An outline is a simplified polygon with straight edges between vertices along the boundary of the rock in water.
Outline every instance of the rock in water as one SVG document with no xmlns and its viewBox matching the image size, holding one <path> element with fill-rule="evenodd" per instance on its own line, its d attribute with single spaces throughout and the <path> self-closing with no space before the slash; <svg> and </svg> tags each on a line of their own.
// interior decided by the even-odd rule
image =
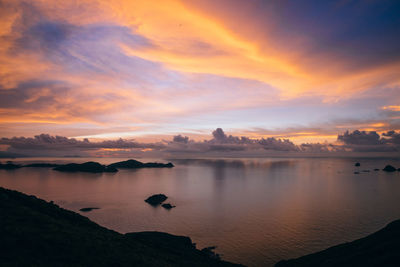
<svg viewBox="0 0 400 267">
<path fill-rule="evenodd" d="M 176 207 L 176 206 L 169 204 L 171 203 L 165 203 L 167 204 L 162 204 L 162 207 L 169 210 Z"/>
<path fill-rule="evenodd" d="M 144 201 L 150 204 L 150 205 L 157 206 L 159 205 L 167 199 L 167 198 L 168 197 L 163 194 L 157 194 L 153 195 L 149 197 Z"/>
<path fill-rule="evenodd" d="M 96 207 L 87 207 L 85 208 L 81 208 L 80 211 L 84 212 L 88 212 L 93 210 L 96 209 L 100 209 Z"/>
<path fill-rule="evenodd" d="M 382 170 L 388 172 L 392 172 L 396 171 L 396 168 L 390 165 L 386 165 L 384 169 Z"/>
</svg>

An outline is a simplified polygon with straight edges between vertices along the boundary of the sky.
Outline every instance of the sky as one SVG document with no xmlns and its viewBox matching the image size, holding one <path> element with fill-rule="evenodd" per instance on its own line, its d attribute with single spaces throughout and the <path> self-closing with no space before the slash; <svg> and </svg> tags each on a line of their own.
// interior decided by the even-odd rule
<svg viewBox="0 0 400 267">
<path fill-rule="evenodd" d="M 400 2 L 383 0 L 294 1 L 240 0 L 179 0 L 147 1 L 123 0 L 85 0 L 63 1 L 41 0 L 0 0 L 0 151 L 19 154 L 33 153 L 31 149 L 44 149 L 38 145 L 50 144 L 58 148 L 94 151 L 100 155 L 135 149 L 139 151 L 216 151 L 215 145 L 223 145 L 222 151 L 240 151 L 235 146 L 254 150 L 305 151 L 399 151 L 400 103 Z M 227 138 L 216 138 L 216 133 Z"/>
</svg>

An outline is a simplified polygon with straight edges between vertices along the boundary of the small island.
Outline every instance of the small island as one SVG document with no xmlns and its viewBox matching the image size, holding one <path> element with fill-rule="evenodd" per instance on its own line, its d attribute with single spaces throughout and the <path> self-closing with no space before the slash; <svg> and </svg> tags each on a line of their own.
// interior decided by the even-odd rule
<svg viewBox="0 0 400 267">
<path fill-rule="evenodd" d="M 164 203 L 166 204 L 162 204 L 162 207 L 168 210 L 169 210 L 176 207 L 176 206 L 169 203 Z"/>
<path fill-rule="evenodd" d="M 145 201 L 146 202 L 153 206 L 157 206 L 161 204 L 163 202 L 168 198 L 166 195 L 162 194 L 157 194 L 153 195 L 147 198 Z"/>
<path fill-rule="evenodd" d="M 97 207 L 87 207 L 85 208 L 81 208 L 80 211 L 83 212 L 89 212 L 96 209 L 101 209 Z"/>
<path fill-rule="evenodd" d="M 94 173 L 111 172 L 115 172 L 119 171 L 115 168 L 100 164 L 101 163 L 93 162 L 87 162 L 82 164 L 72 163 L 58 166 L 53 169 L 54 170 L 62 172 L 87 172 Z"/>
<path fill-rule="evenodd" d="M 11 170 L 17 169 L 25 167 L 34 168 L 52 168 L 57 171 L 64 172 L 82 172 L 97 173 L 110 172 L 108 173 L 118 172 L 118 169 L 128 169 L 151 168 L 171 168 L 175 166 L 171 162 L 167 163 L 150 162 L 146 163 L 141 162 L 133 159 L 128 160 L 114 163 L 108 165 L 104 165 L 97 162 L 89 161 L 91 162 L 79 163 L 58 164 L 54 163 L 34 163 L 23 165 L 19 164 L 15 164 L 10 161 L 5 164 L 0 163 L 0 169 Z"/>
<path fill-rule="evenodd" d="M 5 164 L 0 163 L 0 169 L 8 170 L 12 170 L 21 168 L 23 166 L 21 165 L 12 163 L 10 160 L 9 162 L 8 162 Z"/>
<path fill-rule="evenodd" d="M 390 165 L 386 165 L 383 170 L 383 171 L 388 172 L 395 172 L 397 169 L 394 167 Z"/>
<path fill-rule="evenodd" d="M 33 164 L 28 164 L 23 166 L 23 167 L 40 168 L 54 168 L 60 166 L 60 164 L 50 163 L 31 163 Z"/>
<path fill-rule="evenodd" d="M 110 164 L 110 165 L 107 166 L 109 167 L 129 169 L 146 168 L 171 168 L 175 166 L 170 162 L 165 164 L 163 163 L 152 162 L 144 163 L 141 162 L 136 160 L 131 159 L 129 160 L 123 161 Z"/>
</svg>

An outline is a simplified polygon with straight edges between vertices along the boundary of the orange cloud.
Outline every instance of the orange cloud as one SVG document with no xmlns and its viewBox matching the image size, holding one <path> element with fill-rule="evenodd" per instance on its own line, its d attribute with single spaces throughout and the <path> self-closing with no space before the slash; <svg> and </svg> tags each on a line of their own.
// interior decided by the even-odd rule
<svg viewBox="0 0 400 267">
<path fill-rule="evenodd" d="M 383 106 L 382 108 L 383 110 L 396 111 L 400 111 L 400 105 L 390 105 L 388 106 Z"/>
<path fill-rule="evenodd" d="M 339 57 L 333 52 L 314 52 L 309 42 L 305 39 L 294 37 L 292 42 L 279 46 L 281 36 L 268 29 L 274 22 L 272 18 L 266 18 L 266 28 L 264 34 L 257 34 L 257 22 L 252 20 L 251 13 L 241 12 L 240 16 L 229 14 L 224 9 L 212 10 L 213 1 L 187 1 L 173 0 L 157 1 L 101 0 L 58 1 L 38 0 L 27 3 L 9 0 L 0 11 L 0 90 L 13 90 L 19 105 L 0 107 L 0 123 L 45 123 L 62 125 L 84 123 L 113 127 L 124 125 L 156 124 L 172 125 L 179 117 L 259 107 L 267 108 L 282 105 L 280 101 L 311 96 L 321 98 L 328 104 L 353 97 L 373 87 L 394 87 L 400 85 L 400 64 L 394 60 L 387 63 L 350 68 L 351 59 Z M 135 42 L 128 42 L 119 36 L 108 40 L 123 58 L 115 59 L 114 54 L 104 58 L 100 57 L 108 48 L 99 49 L 97 58 L 88 57 L 84 52 L 96 47 L 96 41 L 88 41 L 86 51 L 77 49 L 81 43 L 71 42 L 60 50 L 84 66 L 91 66 L 82 71 L 74 65 L 70 66 L 60 54 L 55 54 L 52 59 L 46 51 L 17 49 L 21 36 L 42 18 L 78 29 L 86 26 L 111 25 L 126 29 L 126 35 L 143 38 L 147 44 L 138 46 Z M 336 125 L 333 130 L 309 131 L 295 130 L 291 132 L 275 133 L 278 137 L 293 138 L 298 142 L 313 140 L 334 140 L 333 133 L 342 125 Z M 156 65 L 149 76 L 141 77 L 140 66 L 135 69 L 130 65 L 124 69 L 115 68 L 113 60 L 123 62 L 133 58 L 139 58 L 149 64 Z M 18 85 L 27 81 L 44 80 L 63 81 L 63 85 L 54 88 L 43 86 L 32 91 L 17 92 Z M 378 130 L 390 129 L 391 124 L 386 122 L 360 123 L 359 129 Z M 203 79 L 216 76 L 222 80 L 197 87 L 199 74 L 212 74 Z M 225 85 L 222 79 L 227 78 L 239 78 L 233 81 L 238 86 Z M 172 80 L 167 73 L 186 81 L 181 90 L 174 89 L 181 86 L 181 80 Z M 383 110 L 400 111 L 400 106 L 388 105 Z M 159 88 L 153 89 L 153 79 L 161 82 Z M 32 6 L 31 13 L 24 14 L 26 6 Z M 342 128 L 351 128 L 357 126 L 346 124 Z M 294 102 L 286 102 L 290 109 Z M 271 95 L 276 89 L 280 95 Z M 59 90 L 63 86 L 67 89 Z"/>
</svg>

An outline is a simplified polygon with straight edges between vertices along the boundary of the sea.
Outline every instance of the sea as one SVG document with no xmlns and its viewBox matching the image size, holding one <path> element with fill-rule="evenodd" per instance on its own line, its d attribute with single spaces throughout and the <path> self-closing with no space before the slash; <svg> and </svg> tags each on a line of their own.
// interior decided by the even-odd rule
<svg viewBox="0 0 400 267">
<path fill-rule="evenodd" d="M 387 173 L 381 170 L 388 164 L 400 168 L 400 159 L 346 158 L 283 158 L 241 159 L 137 159 L 146 162 L 173 162 L 175 168 L 124 169 L 116 173 L 64 173 L 55 171 L 50 168 L 24 168 L 13 170 L 0 170 L 0 186 L 52 201 L 61 207 L 77 212 L 103 226 L 122 233 L 145 231 L 160 231 L 178 235 L 189 236 L 199 249 L 216 245 L 216 251 L 225 260 L 250 266 L 272 266 L 280 260 L 293 258 L 325 249 L 331 246 L 361 238 L 378 230 L 390 222 L 400 218 L 400 172 Z M 24 158 L 12 160 L 16 163 L 50 162 L 61 163 L 95 161 L 105 164 L 125 160 L 118 158 Z M 176 206 L 170 210 L 150 205 L 143 201 L 151 195 L 159 193 L 168 195 L 166 202 Z M 78 211 L 86 206 L 100 208 L 87 212 Z M 360 161 L 360 168 L 354 165 Z"/>
</svg>

